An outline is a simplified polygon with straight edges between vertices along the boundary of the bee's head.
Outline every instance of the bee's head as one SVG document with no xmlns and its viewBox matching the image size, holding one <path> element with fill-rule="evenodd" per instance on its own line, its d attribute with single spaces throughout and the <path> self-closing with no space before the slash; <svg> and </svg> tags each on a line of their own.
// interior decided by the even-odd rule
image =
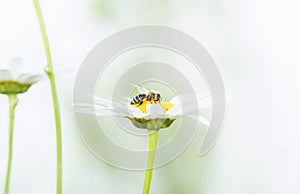
<svg viewBox="0 0 300 194">
<path fill-rule="evenodd" d="M 156 93 L 155 98 L 154 100 L 157 101 L 161 101 L 162 99 L 160 94 L 158 93 Z"/>
</svg>

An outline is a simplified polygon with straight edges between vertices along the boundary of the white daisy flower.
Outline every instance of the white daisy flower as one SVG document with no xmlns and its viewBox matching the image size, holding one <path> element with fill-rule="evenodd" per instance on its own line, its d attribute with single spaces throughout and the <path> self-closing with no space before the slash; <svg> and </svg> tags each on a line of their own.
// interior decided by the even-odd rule
<svg viewBox="0 0 300 194">
<path fill-rule="evenodd" d="M 0 68 L 0 93 L 7 94 L 14 94 L 23 93 L 27 91 L 30 87 L 33 84 L 39 81 L 43 78 L 43 75 L 37 74 L 21 73 L 21 67 L 23 62 L 21 58 L 12 58 L 9 62 L 7 66 L 7 68 Z"/>
<path fill-rule="evenodd" d="M 78 112 L 88 114 L 94 114 L 100 116 L 116 116 L 125 118 L 130 119 L 133 124 L 138 128 L 153 130 L 157 130 L 169 127 L 177 118 L 182 117 L 186 117 L 194 119 L 208 126 L 209 122 L 207 119 L 200 115 L 198 115 L 199 111 L 211 108 L 210 98 L 206 95 L 199 97 L 195 98 L 195 95 L 191 94 L 185 94 L 174 97 L 170 101 L 166 102 L 162 100 L 157 100 L 156 102 L 153 100 L 147 100 L 147 98 L 140 99 L 138 97 L 134 100 L 126 102 L 121 100 L 113 99 L 106 99 L 94 96 L 94 104 L 73 104 L 74 112 Z M 149 90 L 137 86 L 141 94 L 148 94 Z M 138 99 L 141 101 L 138 103 L 134 103 Z"/>
</svg>

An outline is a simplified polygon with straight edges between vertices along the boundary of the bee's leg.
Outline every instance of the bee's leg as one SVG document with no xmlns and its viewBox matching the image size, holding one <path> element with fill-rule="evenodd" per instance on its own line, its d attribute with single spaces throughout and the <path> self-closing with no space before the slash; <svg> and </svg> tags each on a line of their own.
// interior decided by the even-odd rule
<svg viewBox="0 0 300 194">
<path fill-rule="evenodd" d="M 143 104 L 143 101 L 142 101 L 138 104 L 141 105 Z"/>
</svg>

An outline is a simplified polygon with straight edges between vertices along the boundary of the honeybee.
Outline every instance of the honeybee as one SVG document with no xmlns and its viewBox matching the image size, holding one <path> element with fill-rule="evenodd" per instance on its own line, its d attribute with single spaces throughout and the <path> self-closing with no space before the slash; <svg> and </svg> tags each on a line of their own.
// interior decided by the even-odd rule
<svg viewBox="0 0 300 194">
<path fill-rule="evenodd" d="M 131 105 L 138 105 L 136 104 L 141 105 L 144 101 L 145 98 L 146 100 L 147 95 L 143 93 L 142 93 L 140 94 L 139 94 L 132 99 L 131 101 Z"/>
<path fill-rule="evenodd" d="M 147 101 L 153 103 L 157 103 L 161 101 L 162 99 L 160 93 L 153 91 L 150 90 L 146 88 L 140 87 L 135 85 L 135 86 L 141 93 L 134 97 L 131 101 L 131 105 L 141 105 L 145 102 Z"/>
</svg>

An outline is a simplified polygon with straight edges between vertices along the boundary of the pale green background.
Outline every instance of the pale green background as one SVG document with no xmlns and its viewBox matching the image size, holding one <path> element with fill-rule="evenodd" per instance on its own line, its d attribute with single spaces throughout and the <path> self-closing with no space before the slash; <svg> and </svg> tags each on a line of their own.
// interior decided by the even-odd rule
<svg viewBox="0 0 300 194">
<path fill-rule="evenodd" d="M 101 40 L 112 33 L 128 27 L 144 24 L 158 24 L 170 26 L 186 32 L 200 41 L 207 49 L 217 64 L 223 79 L 230 100 L 227 106 L 226 121 L 221 135 L 214 149 L 205 157 L 200 159 L 197 155 L 204 131 L 200 129 L 192 144 L 180 157 L 170 164 L 154 171 L 151 193 L 160 194 L 294 194 L 300 193 L 299 183 L 300 177 L 300 140 L 299 110 L 300 100 L 299 57 L 300 33 L 299 20 L 300 16 L 299 9 L 300 3 L 292 0 L 247 0 L 201 1 L 191 0 L 183 1 L 157 0 L 137 1 L 55 0 L 49 1 L 41 0 L 41 4 L 52 50 L 53 61 L 57 75 L 58 90 L 63 119 L 64 173 L 64 193 L 72 194 L 121 193 L 140 193 L 143 181 L 143 173 L 119 170 L 102 163 L 91 154 L 82 143 L 74 126 L 71 112 L 72 90 L 77 69 L 89 51 Z M 21 103 L 17 106 L 13 165 L 11 181 L 11 194 L 55 194 L 55 134 L 49 84 L 44 81 L 32 87 L 28 93 L 19 96 Z M 42 72 L 41 67 L 46 64 L 41 36 L 34 9 L 31 1 L 14 0 L 0 2 L 0 66 L 4 65 L 11 57 L 22 56 L 25 62 L 25 69 L 36 72 Z M 6 165 L 8 129 L 7 99 L 2 95 L 0 102 L 0 188 L 2 192 Z"/>
</svg>

